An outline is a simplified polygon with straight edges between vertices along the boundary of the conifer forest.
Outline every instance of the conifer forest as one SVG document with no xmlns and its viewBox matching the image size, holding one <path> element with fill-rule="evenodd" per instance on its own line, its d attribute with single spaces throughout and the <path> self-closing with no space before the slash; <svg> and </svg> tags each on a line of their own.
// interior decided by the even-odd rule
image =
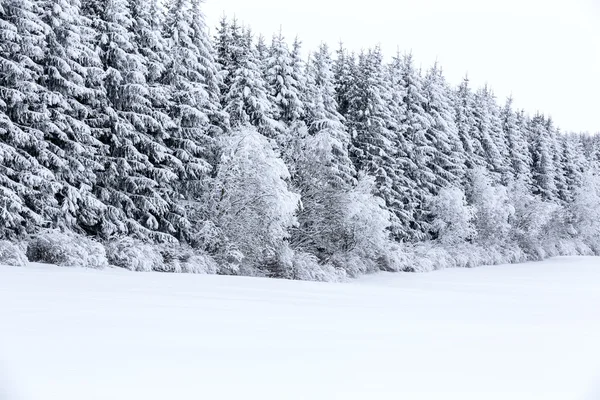
<svg viewBox="0 0 600 400">
<path fill-rule="evenodd" d="M 560 129 L 549 115 L 514 108 L 512 99 L 497 99 L 491 87 L 473 87 L 467 78 L 457 84 L 446 81 L 441 64 L 421 68 L 411 53 L 383 54 L 378 46 L 362 50 L 347 48 L 342 44 L 305 49 L 300 38 L 285 37 L 285 27 L 271 37 L 258 36 L 238 19 L 224 17 L 216 27 L 206 25 L 200 0 L 43 0 L 1 0 L 0 5 L 0 264 L 21 264 L 25 260 L 91 267 L 115 266 L 140 271 L 185 272 L 333 281 L 378 271 L 418 271 L 538 260 L 557 255 L 600 255 L 600 136 Z"/>
</svg>

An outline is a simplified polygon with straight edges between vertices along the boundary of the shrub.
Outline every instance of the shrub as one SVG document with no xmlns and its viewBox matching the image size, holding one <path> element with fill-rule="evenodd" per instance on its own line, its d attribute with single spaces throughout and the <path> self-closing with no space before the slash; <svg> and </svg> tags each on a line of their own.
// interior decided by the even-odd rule
<svg viewBox="0 0 600 400">
<path fill-rule="evenodd" d="M 71 232 L 63 232 L 56 230 L 49 230 L 40 233 L 28 243 L 27 252 L 27 258 L 32 262 L 37 262 L 53 264 L 63 266 L 98 268 L 102 268 L 108 266 L 105 248 L 101 244 L 89 238 L 84 237 Z"/>
<path fill-rule="evenodd" d="M 288 249 L 286 253 L 285 261 L 284 261 L 290 274 L 287 278 L 291 279 L 312 281 L 335 282 L 346 280 L 346 274 L 344 270 L 340 268 L 336 268 L 330 264 L 320 264 L 318 258 L 311 254 L 301 251 Z"/>
<path fill-rule="evenodd" d="M 159 250 L 154 246 L 129 237 L 122 237 L 111 241 L 106 244 L 106 250 L 109 264 L 134 271 L 151 271 L 160 270 L 163 263 L 163 257 Z"/>
<path fill-rule="evenodd" d="M 19 246 L 7 241 L 0 241 L 0 265 L 19 266 L 19 267 L 27 265 L 27 258 L 24 252 Z"/>
<path fill-rule="evenodd" d="M 219 269 L 214 259 L 209 255 L 201 251 L 186 246 L 173 244 L 175 245 L 165 245 L 161 246 L 160 251 L 163 261 L 160 267 L 155 270 L 164 272 L 185 273 L 216 274 Z"/>
</svg>

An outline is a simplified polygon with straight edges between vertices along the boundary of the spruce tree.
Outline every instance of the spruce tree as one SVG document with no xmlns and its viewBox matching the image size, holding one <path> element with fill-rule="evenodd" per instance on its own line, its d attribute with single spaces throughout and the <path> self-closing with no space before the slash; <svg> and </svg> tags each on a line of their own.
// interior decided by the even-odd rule
<svg viewBox="0 0 600 400">
<path fill-rule="evenodd" d="M 43 129 L 49 120 L 44 101 L 44 88 L 40 83 L 43 79 L 43 59 L 45 43 L 45 35 L 49 28 L 41 19 L 42 11 L 38 3 L 27 0 L 10 0 L 0 3 L 0 152 L 2 159 L 0 166 L 1 211 L 4 217 L 2 236 L 12 237 L 35 231 L 42 226 L 48 226 L 60 215 L 59 204 L 55 196 L 61 188 L 50 168 L 51 165 L 62 162 L 48 149 L 49 145 L 45 140 Z"/>
<path fill-rule="evenodd" d="M 526 184 L 531 184 L 531 156 L 529 152 L 525 130 L 526 126 L 526 120 L 523 112 L 515 113 L 512 108 L 513 98 L 509 97 L 501 114 L 502 128 L 507 140 L 509 161 L 509 166 L 515 180 L 523 180 Z"/>
<path fill-rule="evenodd" d="M 473 94 L 469 86 L 469 81 L 466 77 L 458 87 L 454 101 L 455 109 L 455 121 L 457 126 L 458 134 L 462 144 L 465 156 L 465 164 L 469 172 L 474 169 L 485 165 L 484 160 L 481 155 L 483 152 L 480 141 L 476 140 L 477 136 L 477 122 L 475 118 L 474 111 L 475 107 Z"/>
<path fill-rule="evenodd" d="M 338 105 L 340 114 L 345 117 L 349 111 L 351 99 L 350 98 L 350 93 L 353 89 L 352 87 L 356 81 L 356 62 L 354 54 L 349 54 L 341 42 L 337 53 L 337 57 L 334 64 L 334 71 L 336 95 L 336 101 Z"/>
<path fill-rule="evenodd" d="M 328 262 L 336 254 L 348 250 L 353 237 L 346 226 L 346 209 L 350 200 L 348 193 L 356 184 L 355 171 L 348 154 L 350 138 L 342 122 L 343 118 L 338 112 L 335 97 L 334 79 L 332 70 L 333 64 L 327 46 L 322 44 L 312 57 L 308 66 L 309 76 L 307 80 L 311 84 L 314 101 L 309 105 L 307 112 L 309 123 L 309 135 L 301 139 L 299 149 L 295 162 L 297 172 L 293 180 L 302 200 L 302 207 L 298 212 L 298 226 L 292 229 L 291 243 L 294 248 L 317 255 L 321 262 Z"/>
<path fill-rule="evenodd" d="M 232 35 L 233 40 L 230 44 L 231 48 L 226 49 L 226 53 L 232 56 L 234 65 L 229 72 L 229 86 L 224 94 L 224 109 L 229 115 L 232 128 L 237 128 L 249 124 L 255 126 L 260 133 L 270 138 L 275 138 L 281 130 L 280 124 L 272 118 L 272 108 L 268 96 L 266 85 L 257 62 L 256 50 L 252 42 L 252 34 L 248 29 L 238 34 Z"/>
<path fill-rule="evenodd" d="M 555 146 L 554 146 L 552 134 L 549 130 L 547 121 L 544 116 L 537 114 L 530 122 L 528 128 L 530 135 L 530 149 L 532 160 L 533 193 L 540 196 L 545 200 L 554 200 L 557 191 L 555 181 L 556 167 L 554 163 L 554 158 L 552 153 Z"/>
<path fill-rule="evenodd" d="M 426 101 L 425 110 L 430 119 L 426 135 L 434 150 L 433 156 L 429 161 L 428 166 L 435 177 L 436 193 L 442 188 L 452 186 L 459 187 L 464 177 L 465 171 L 465 163 L 463 151 L 454 117 L 452 101 L 450 88 L 444 78 L 440 68 L 437 63 L 428 71 L 423 84 L 423 90 Z"/>
<path fill-rule="evenodd" d="M 85 37 L 85 28 L 81 23 L 79 2 L 75 0 L 48 0 L 43 3 L 43 20 L 48 27 L 43 61 L 44 73 L 40 83 L 45 88 L 43 100 L 47 108 L 48 116 L 43 127 L 45 139 L 54 161 L 48 165 L 62 186 L 57 196 L 61 210 L 54 225 L 72 229 L 89 231 L 102 222 L 105 207 L 91 192 L 96 182 L 96 175 L 103 167 L 98 161 L 104 150 L 102 144 L 87 124 L 88 117 L 94 113 L 92 101 L 96 95 L 93 88 L 86 81 L 88 75 L 93 75 L 94 71 L 87 68 L 88 56 L 92 51 Z"/>
<path fill-rule="evenodd" d="M 487 86 L 476 92 L 474 99 L 474 109 L 473 107 L 475 125 L 474 134 L 474 139 L 477 143 L 476 149 L 480 150 L 478 156 L 483 160 L 483 164 L 490 173 L 495 182 L 505 182 L 507 174 L 506 158 L 507 160 L 506 148 L 500 120 L 498 116 L 493 95 Z"/>
<path fill-rule="evenodd" d="M 107 220 L 102 228 L 102 234 L 107 235 L 125 232 L 134 236 L 162 241 L 174 240 L 172 235 L 180 236 L 186 224 L 181 212 L 174 207 L 172 185 L 177 176 L 171 168 L 177 168 L 179 163 L 163 140 L 162 126 L 153 114 L 146 77 L 147 73 L 145 59 L 139 53 L 132 30 L 134 22 L 129 4 L 122 0 L 104 0 L 87 3 L 84 12 L 92 20 L 98 34 L 96 41 L 105 71 L 103 85 L 106 91 L 106 102 L 103 106 L 108 117 L 107 126 L 99 139 L 106 145 L 108 152 L 102 159 L 104 170 L 99 174 L 95 189 L 97 197 L 108 205 Z"/>
<path fill-rule="evenodd" d="M 297 84 L 301 106 L 299 110 L 300 114 L 300 118 L 306 122 L 306 110 L 307 106 L 311 101 L 309 90 L 308 75 L 309 73 L 310 65 L 301 58 L 301 50 L 302 42 L 297 36 L 292 45 L 292 49 L 290 55 L 291 61 L 292 75 Z M 318 52 L 322 52 L 322 44 L 319 48 Z"/>
<path fill-rule="evenodd" d="M 395 134 L 388 128 L 393 125 L 391 113 L 386 104 L 386 99 L 389 95 L 389 82 L 382 63 L 382 57 L 379 47 L 360 54 L 355 76 L 347 96 L 349 102 L 347 116 L 348 126 L 352 133 L 352 150 L 351 155 L 356 169 L 374 177 L 376 184 L 376 194 L 385 200 L 387 208 L 392 212 L 394 217 L 390 228 L 393 235 L 399 239 L 410 237 L 410 225 L 411 215 L 409 210 L 414 206 L 406 195 L 405 189 L 396 184 L 402 180 L 396 176 L 404 172 L 398 168 L 395 143 Z"/>
<path fill-rule="evenodd" d="M 289 49 L 281 31 L 278 34 L 273 36 L 272 42 L 267 61 L 266 76 L 266 82 L 269 89 L 270 98 L 273 104 L 273 118 L 284 123 L 289 124 L 294 122 L 300 119 L 303 113 L 303 105 L 300 99 L 301 95 L 300 83 L 298 79 L 298 71 L 294 70 L 293 63 Z"/>
</svg>

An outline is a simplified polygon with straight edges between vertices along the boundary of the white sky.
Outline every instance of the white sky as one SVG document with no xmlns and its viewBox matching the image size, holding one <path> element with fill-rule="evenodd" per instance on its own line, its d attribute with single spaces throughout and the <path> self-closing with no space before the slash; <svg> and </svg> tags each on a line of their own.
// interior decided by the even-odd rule
<svg viewBox="0 0 600 400">
<path fill-rule="evenodd" d="M 323 40 L 336 50 L 341 38 L 348 49 L 358 50 L 380 43 L 387 57 L 395 54 L 397 47 L 403 52 L 412 50 L 416 60 L 425 69 L 438 58 L 450 82 L 458 83 L 467 72 L 474 86 L 489 83 L 501 102 L 512 93 L 517 107 L 524 108 L 531 113 L 538 111 L 551 115 L 558 126 L 564 130 L 600 132 L 600 0 L 370 0 L 366 1 L 342 0 L 205 0 L 204 9 L 208 23 L 213 32 L 221 15 L 235 16 L 243 23 L 251 26 L 254 32 L 264 34 L 270 42 L 271 35 L 282 27 L 284 35 L 290 40 L 297 35 L 302 39 L 305 50 L 314 50 Z"/>
</svg>

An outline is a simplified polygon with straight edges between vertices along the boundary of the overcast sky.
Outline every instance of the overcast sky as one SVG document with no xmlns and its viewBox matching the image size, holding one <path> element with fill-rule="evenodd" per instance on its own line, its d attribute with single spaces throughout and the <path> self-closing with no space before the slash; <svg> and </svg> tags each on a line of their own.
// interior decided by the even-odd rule
<svg viewBox="0 0 600 400">
<path fill-rule="evenodd" d="M 425 69 L 438 58 L 450 82 L 457 83 L 467 73 L 474 85 L 489 84 L 502 103 L 512 92 L 516 105 L 532 113 L 540 111 L 550 115 L 563 130 L 586 131 L 600 131 L 600 0 L 369 0 L 361 2 L 350 0 L 205 0 L 204 8 L 207 20 L 212 32 L 223 14 L 236 17 L 243 23 L 251 26 L 254 32 L 263 34 L 268 38 L 281 27 L 285 36 L 290 40 L 297 35 L 302 39 L 305 49 L 315 49 L 322 40 L 336 50 L 338 41 L 343 40 L 347 48 L 357 51 L 379 43 L 387 56 L 393 55 L 398 47 L 403 52 L 412 50 L 416 60 Z"/>
</svg>

